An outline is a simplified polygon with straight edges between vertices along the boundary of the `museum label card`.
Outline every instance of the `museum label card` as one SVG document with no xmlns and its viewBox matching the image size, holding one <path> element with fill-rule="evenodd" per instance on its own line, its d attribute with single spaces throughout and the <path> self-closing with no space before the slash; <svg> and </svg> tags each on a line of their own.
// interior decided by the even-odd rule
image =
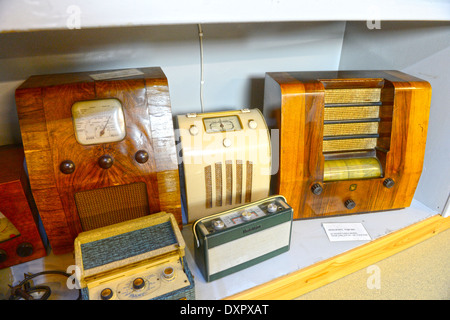
<svg viewBox="0 0 450 320">
<path fill-rule="evenodd" d="M 371 238 L 362 224 L 363 223 L 323 223 L 322 225 L 330 241 L 334 242 L 335 241 L 352 241 L 367 240 L 371 240 Z"/>
</svg>

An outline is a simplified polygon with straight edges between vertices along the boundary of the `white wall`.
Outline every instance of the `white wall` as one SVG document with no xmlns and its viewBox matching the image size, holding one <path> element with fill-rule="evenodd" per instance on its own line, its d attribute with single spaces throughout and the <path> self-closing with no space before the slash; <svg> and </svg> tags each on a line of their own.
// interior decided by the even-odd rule
<svg viewBox="0 0 450 320">
<path fill-rule="evenodd" d="M 168 77 L 173 113 L 200 112 L 200 51 L 197 25 L 177 25 L 173 26 L 157 26 L 43 31 L 8 33 L 0 33 L 0 118 L 0 145 L 20 142 L 20 134 L 14 100 L 14 91 L 29 75 L 40 74 L 154 66 L 161 66 Z M 268 71 L 303 70 L 337 70 L 339 61 L 345 26 L 345 22 L 300 22 L 296 23 L 214 24 L 203 25 L 204 65 L 204 91 L 205 111 L 213 111 L 223 109 L 238 109 L 244 107 L 262 107 L 263 96 L 264 74 Z"/>
<path fill-rule="evenodd" d="M 416 194 L 417 199 L 433 209 L 442 212 L 449 194 L 450 171 L 448 166 L 450 151 L 449 136 L 449 113 L 446 108 L 448 100 L 450 26 L 448 22 L 389 22 L 381 21 L 381 29 L 368 29 L 365 22 L 293 22 L 218 24 L 203 24 L 205 81 L 204 90 L 205 111 L 261 107 L 263 102 L 264 73 L 271 71 L 331 70 L 344 69 L 398 69 L 430 81 L 433 88 L 433 94 L 424 170 Z M 152 66 L 161 66 L 169 79 L 173 113 L 200 112 L 199 88 L 200 76 L 200 57 L 197 25 L 179 25 L 152 26 L 71 30 L 66 29 L 28 32 L 0 33 L 0 120 L 0 145 L 17 143 L 21 141 L 14 99 L 14 89 L 30 75 L 38 74 Z"/>
<path fill-rule="evenodd" d="M 271 22 L 292 21 L 363 21 L 375 19 L 390 20 L 408 20 L 412 21 L 421 20 L 449 20 L 450 4 L 447 0 L 382 0 L 372 1 L 350 0 L 322 0 L 318 1 L 296 0 L 191 0 L 187 1 L 179 0 L 129 0 L 125 2 L 121 0 L 96 1 L 88 0 L 1 0 L 0 5 L 0 31 L 18 31 L 42 29 L 61 29 L 78 24 L 83 28 L 103 27 L 176 24 L 221 23 Z"/>
<path fill-rule="evenodd" d="M 432 87 L 432 98 L 426 148 L 423 171 L 415 194 L 415 198 L 430 208 L 442 213 L 450 192 L 450 114 L 449 109 L 450 93 L 449 89 L 450 77 L 450 22 L 387 22 L 381 21 L 381 29 L 369 30 L 364 22 L 347 22 L 340 64 L 340 69 L 397 69 L 423 79 L 429 81 Z"/>
</svg>

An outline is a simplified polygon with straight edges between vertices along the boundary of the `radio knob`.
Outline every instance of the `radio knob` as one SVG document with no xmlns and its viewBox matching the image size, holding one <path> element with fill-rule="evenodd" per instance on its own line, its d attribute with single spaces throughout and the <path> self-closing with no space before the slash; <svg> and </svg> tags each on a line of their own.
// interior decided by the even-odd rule
<svg viewBox="0 0 450 320">
<path fill-rule="evenodd" d="M 322 186 L 318 183 L 314 183 L 316 184 L 312 185 L 311 189 L 312 193 L 316 195 L 320 195 L 321 194 L 323 190 Z"/>
<path fill-rule="evenodd" d="M 190 134 L 194 136 L 198 134 L 199 132 L 199 130 L 197 126 L 195 125 L 191 125 L 193 126 L 190 126 L 189 130 Z"/>
<path fill-rule="evenodd" d="M 100 298 L 103 300 L 110 300 L 113 296 L 113 292 L 110 288 L 106 288 L 102 290 L 100 294 Z"/>
<path fill-rule="evenodd" d="M 249 120 L 248 125 L 250 129 L 256 129 L 258 125 L 256 121 L 252 119 L 253 120 Z"/>
<path fill-rule="evenodd" d="M 383 183 L 384 186 L 389 189 L 390 188 L 391 188 L 395 185 L 395 181 L 393 179 L 389 178 L 388 178 L 384 180 Z"/>
<path fill-rule="evenodd" d="M 112 157 L 109 155 L 102 155 L 98 160 L 98 164 L 101 168 L 106 169 L 108 169 L 112 167 L 114 161 Z"/>
<path fill-rule="evenodd" d="M 346 208 L 350 210 L 355 208 L 356 207 L 356 203 L 353 200 L 349 199 L 347 200 L 346 200 L 344 204 Z"/>
<path fill-rule="evenodd" d="M 276 204 L 274 203 L 270 203 L 267 208 L 268 212 L 272 213 L 276 212 L 278 208 Z"/>
<path fill-rule="evenodd" d="M 252 213 L 247 211 L 244 211 L 241 215 L 243 220 L 246 221 L 250 221 L 252 217 Z"/>
<path fill-rule="evenodd" d="M 16 249 L 16 252 L 18 256 L 23 257 L 27 257 L 33 254 L 33 246 L 31 243 L 25 242 L 20 244 L 19 244 Z"/>
<path fill-rule="evenodd" d="M 133 283 L 133 287 L 135 290 L 139 290 L 143 288 L 144 288 L 145 284 L 145 280 L 143 278 L 139 277 L 139 278 L 134 279 Z"/>
<path fill-rule="evenodd" d="M 0 249 L 0 263 L 6 261 L 8 257 L 7 252 L 3 250 Z"/>
<path fill-rule="evenodd" d="M 216 230 L 222 230 L 224 227 L 225 226 L 222 220 L 217 220 L 213 221 L 213 228 Z"/>
<path fill-rule="evenodd" d="M 69 160 L 64 160 L 66 161 L 61 162 L 60 167 L 60 171 L 65 174 L 69 174 L 73 173 L 75 169 L 75 165 L 74 165 L 73 161 Z"/>
<path fill-rule="evenodd" d="M 225 138 L 223 141 L 224 148 L 225 147 L 230 147 L 232 145 L 232 141 L 228 138 Z"/>
<path fill-rule="evenodd" d="M 142 164 L 148 161 L 149 157 L 148 152 L 144 150 L 138 150 L 135 155 L 135 159 L 137 162 Z"/>
<path fill-rule="evenodd" d="M 175 272 L 173 268 L 171 267 L 166 267 L 165 269 L 164 267 L 163 273 L 163 277 L 167 280 L 173 279 L 175 275 Z"/>
</svg>

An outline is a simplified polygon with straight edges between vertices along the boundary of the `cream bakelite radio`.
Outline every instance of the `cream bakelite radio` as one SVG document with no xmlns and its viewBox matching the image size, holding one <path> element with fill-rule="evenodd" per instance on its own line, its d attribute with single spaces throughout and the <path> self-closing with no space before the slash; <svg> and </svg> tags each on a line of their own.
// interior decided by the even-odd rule
<svg viewBox="0 0 450 320">
<path fill-rule="evenodd" d="M 193 113 L 177 116 L 182 152 L 182 179 L 184 183 L 185 191 L 182 195 L 187 211 L 188 223 L 203 217 L 267 197 L 269 192 L 271 173 L 271 149 L 269 133 L 264 117 L 258 109 L 243 109 L 239 110 L 197 114 Z"/>
</svg>

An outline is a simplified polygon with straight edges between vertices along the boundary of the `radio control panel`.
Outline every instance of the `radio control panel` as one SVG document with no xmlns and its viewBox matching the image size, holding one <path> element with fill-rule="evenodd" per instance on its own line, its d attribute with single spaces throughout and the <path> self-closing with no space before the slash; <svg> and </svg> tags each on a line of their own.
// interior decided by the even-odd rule
<svg viewBox="0 0 450 320">
<path fill-rule="evenodd" d="M 89 289 L 89 295 L 91 300 L 148 300 L 185 287 L 189 285 L 190 283 L 184 271 L 180 260 L 177 260 L 155 266 L 128 272 L 119 277 L 116 274 L 116 279 L 111 279 L 107 281 L 103 281 L 98 285 Z"/>
<path fill-rule="evenodd" d="M 276 213 L 291 208 L 280 198 L 273 198 L 266 201 L 259 202 L 256 204 L 250 204 L 246 206 L 242 206 L 234 210 L 230 210 L 224 213 L 216 215 L 213 215 L 198 222 L 198 227 L 203 229 L 204 234 L 208 234 L 215 233 L 239 225 L 253 221 L 264 216 L 278 214 Z"/>
</svg>

